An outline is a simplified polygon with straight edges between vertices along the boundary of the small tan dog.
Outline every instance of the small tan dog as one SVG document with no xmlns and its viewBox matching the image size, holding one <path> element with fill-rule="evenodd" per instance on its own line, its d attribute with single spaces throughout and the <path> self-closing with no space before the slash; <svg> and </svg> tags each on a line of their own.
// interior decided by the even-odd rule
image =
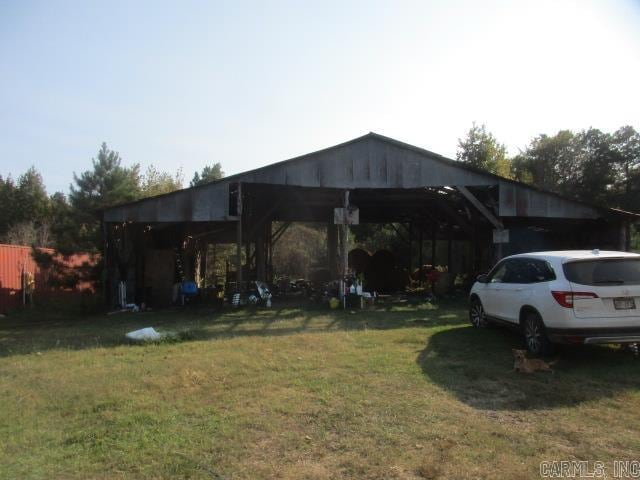
<svg viewBox="0 0 640 480">
<path fill-rule="evenodd" d="M 539 371 L 549 372 L 553 373 L 550 364 L 540 359 L 530 359 L 526 357 L 526 350 L 511 349 L 514 356 L 514 371 L 524 373 L 532 373 Z"/>
</svg>

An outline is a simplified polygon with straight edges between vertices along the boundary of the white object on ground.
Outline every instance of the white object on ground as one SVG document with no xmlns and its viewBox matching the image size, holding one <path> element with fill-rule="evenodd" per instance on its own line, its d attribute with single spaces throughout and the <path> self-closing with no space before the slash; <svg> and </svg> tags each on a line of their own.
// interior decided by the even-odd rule
<svg viewBox="0 0 640 480">
<path fill-rule="evenodd" d="M 237 307 L 238 306 L 240 305 L 240 295 L 239 293 L 235 293 L 232 298 L 232 305 Z"/>
<path fill-rule="evenodd" d="M 158 332 L 152 327 L 148 327 L 142 329 L 130 332 L 125 335 L 128 339 L 136 341 L 148 341 L 159 340 L 163 338 L 163 335 Z"/>
</svg>

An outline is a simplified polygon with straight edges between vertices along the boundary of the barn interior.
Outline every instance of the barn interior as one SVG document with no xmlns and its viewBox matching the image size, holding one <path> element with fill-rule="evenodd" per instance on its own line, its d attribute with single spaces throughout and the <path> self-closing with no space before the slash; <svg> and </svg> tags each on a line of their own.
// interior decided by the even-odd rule
<svg viewBox="0 0 640 480">
<path fill-rule="evenodd" d="M 104 214 L 105 261 L 107 296 L 111 304 L 119 303 L 122 290 L 128 302 L 159 307 L 179 301 L 179 286 L 186 281 L 195 283 L 200 299 L 219 299 L 222 291 L 225 295 L 250 292 L 255 281 L 265 282 L 276 292 L 279 280 L 273 253 L 284 233 L 295 222 L 310 222 L 324 226 L 326 253 L 313 278 L 305 279 L 317 289 L 322 284 L 342 282 L 348 277 L 361 279 L 364 290 L 388 293 L 429 283 L 426 271 L 438 268 L 451 289 L 457 281 L 463 287 L 503 256 L 527 251 L 565 249 L 629 249 L 629 225 L 639 217 L 635 214 L 583 204 L 472 168 L 411 145 L 371 133 L 350 142 L 204 185 L 107 209 Z M 356 225 L 390 225 L 407 246 L 400 252 L 366 252 L 355 248 L 348 232 Z M 209 274 L 220 261 L 210 255 L 212 245 L 227 245 L 224 272 L 220 275 Z"/>
</svg>

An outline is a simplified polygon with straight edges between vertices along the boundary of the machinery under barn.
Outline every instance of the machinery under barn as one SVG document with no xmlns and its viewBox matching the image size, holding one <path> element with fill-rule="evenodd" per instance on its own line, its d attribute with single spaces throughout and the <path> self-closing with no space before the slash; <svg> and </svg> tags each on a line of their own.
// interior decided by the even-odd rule
<svg viewBox="0 0 640 480">
<path fill-rule="evenodd" d="M 104 253 L 109 303 L 123 302 L 162 306 L 178 301 L 179 285 L 190 282 L 202 297 L 235 294 L 246 295 L 257 280 L 275 288 L 273 253 L 275 245 L 292 222 L 314 222 L 326 225 L 326 263 L 311 283 L 344 282 L 348 277 L 359 280 L 361 289 L 389 293 L 415 283 L 429 282 L 426 270 L 438 269 L 446 274 L 447 282 L 467 284 L 503 256 L 526 251 L 569 249 L 629 249 L 630 224 L 638 220 L 637 214 L 581 203 L 470 167 L 428 151 L 372 132 L 346 143 L 202 185 L 110 208 L 104 212 Z M 389 224 L 406 241 L 409 253 L 402 256 L 390 251 L 371 252 L 349 248 L 349 227 L 356 224 Z M 234 252 L 220 279 L 206 275 L 209 247 L 225 244 Z M 346 292 L 342 283 L 337 294 Z"/>
</svg>

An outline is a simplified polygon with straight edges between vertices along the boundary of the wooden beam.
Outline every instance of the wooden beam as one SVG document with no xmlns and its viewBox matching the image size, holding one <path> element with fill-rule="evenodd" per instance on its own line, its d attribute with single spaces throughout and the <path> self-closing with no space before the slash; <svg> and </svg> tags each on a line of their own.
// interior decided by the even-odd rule
<svg viewBox="0 0 640 480">
<path fill-rule="evenodd" d="M 291 224 L 293 222 L 287 222 L 282 225 L 272 237 L 272 245 L 276 245 L 275 244 L 281 237 Z"/>
<path fill-rule="evenodd" d="M 280 233 L 285 229 L 286 229 L 291 222 L 283 222 L 281 225 L 280 224 L 274 233 L 273 231 L 271 236 L 273 240 L 274 239 L 277 237 L 279 237 Z"/>
<path fill-rule="evenodd" d="M 333 223 L 333 216 L 327 223 L 327 251 L 328 269 L 330 273 L 330 278 L 333 280 L 338 277 L 337 259 L 338 237 L 338 232 L 337 225 Z"/>
<path fill-rule="evenodd" d="M 284 202 L 284 197 L 281 197 L 265 212 L 256 220 L 252 220 L 253 225 L 249 232 L 247 236 L 249 239 L 253 238 L 263 225 L 265 221 L 269 219 L 272 215 L 280 206 Z"/>
<path fill-rule="evenodd" d="M 264 224 L 258 233 L 255 240 L 255 248 L 254 252 L 256 265 L 256 277 L 258 281 L 267 281 L 266 272 L 266 235 L 267 231 L 266 228 L 266 224 Z"/>
<path fill-rule="evenodd" d="M 349 226 L 346 222 L 346 213 L 348 210 L 350 204 L 349 199 L 350 192 L 347 189 L 344 193 L 344 202 L 343 206 L 345 213 L 345 223 L 341 227 L 342 240 L 341 244 L 342 248 L 342 253 L 341 257 L 342 265 L 341 278 L 343 281 L 347 274 L 348 268 L 348 236 Z M 344 294 L 344 288 L 341 288 L 341 299 Z"/>
<path fill-rule="evenodd" d="M 236 292 L 241 294 L 242 276 L 242 188 L 242 184 L 238 183 L 237 211 L 237 215 L 236 248 Z"/>
<path fill-rule="evenodd" d="M 484 216 L 495 228 L 500 230 L 504 229 L 502 222 L 469 191 L 466 187 L 462 186 L 456 186 L 457 190 Z"/>
</svg>

